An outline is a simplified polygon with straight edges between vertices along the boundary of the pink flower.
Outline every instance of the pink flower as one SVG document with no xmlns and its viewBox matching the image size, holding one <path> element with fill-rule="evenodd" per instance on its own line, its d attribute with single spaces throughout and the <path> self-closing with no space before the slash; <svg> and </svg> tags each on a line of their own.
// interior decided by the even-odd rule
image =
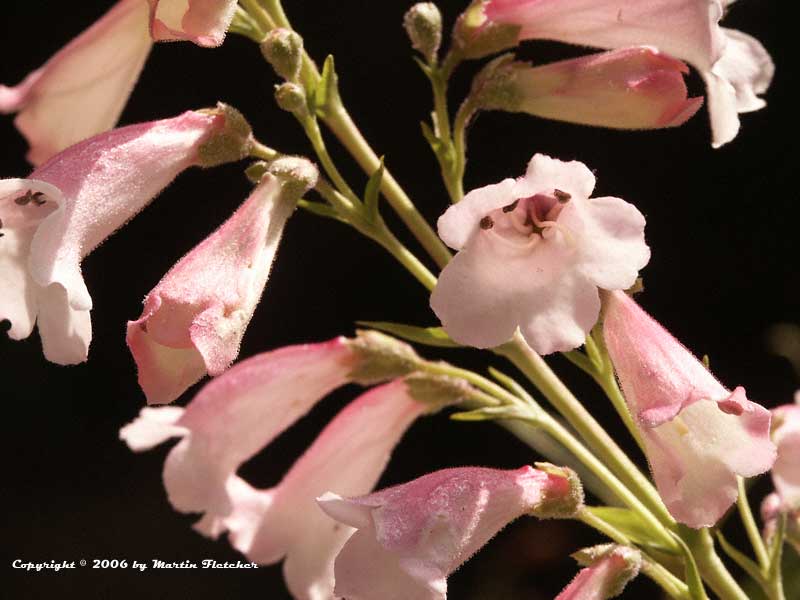
<svg viewBox="0 0 800 600">
<path fill-rule="evenodd" d="M 772 469 L 772 477 L 775 488 L 785 510 L 800 511 L 800 390 L 795 394 L 795 404 L 783 405 L 772 410 L 773 423 L 772 440 L 777 446 L 777 459 Z"/>
<path fill-rule="evenodd" d="M 777 533 L 779 524 L 779 517 L 785 514 L 786 518 L 785 541 L 793 546 L 796 551 L 800 554 L 800 508 L 794 508 L 786 505 L 777 492 L 773 492 L 765 497 L 761 505 L 761 515 L 764 525 L 762 534 L 768 545 L 772 545 L 774 535 Z"/>
<path fill-rule="evenodd" d="M 621 594 L 628 582 L 638 575 L 642 561 L 640 552 L 634 548 L 612 544 L 607 544 L 583 550 L 574 555 L 581 563 L 589 565 L 580 571 L 568 586 L 554 600 L 603 600 L 615 597 Z"/>
<path fill-rule="evenodd" d="M 718 26 L 726 3 L 719 0 L 635 0 L 623 3 L 607 0 L 487 0 L 484 10 L 489 22 L 519 26 L 519 39 L 544 39 L 609 49 L 640 45 L 654 46 L 660 51 L 687 61 L 697 69 L 706 82 L 714 146 L 718 147 L 732 140 L 739 130 L 738 113 L 755 110 L 765 105 L 758 95 L 767 91 L 775 68 L 768 54 L 758 41 L 746 34 Z"/>
<path fill-rule="evenodd" d="M 232 20 L 237 6 L 237 0 L 147 0 L 150 8 L 150 30 L 153 40 L 160 41 L 189 40 L 201 46 L 212 47 L 221 45 Z"/>
<path fill-rule="evenodd" d="M 547 471 L 528 467 L 507 471 L 477 467 L 447 469 L 428 474 L 412 481 L 359 498 L 345 499 L 334 493 L 325 494 L 317 500 L 324 511 L 339 522 L 358 530 L 348 540 L 335 560 L 335 595 L 350 600 L 433 600 L 446 598 L 447 585 L 446 578 L 508 523 L 525 514 L 548 516 L 552 506 L 578 508 L 583 499 L 572 472 L 547 465 Z"/>
<path fill-rule="evenodd" d="M 138 367 L 140 384 L 151 405 L 171 402 L 207 373 L 213 376 L 221 374 L 236 358 L 243 335 L 264 290 L 285 223 L 294 210 L 297 200 L 307 188 L 313 186 L 317 176 L 316 168 L 307 161 L 292 158 L 301 174 L 304 183 L 298 186 L 296 179 L 267 173 L 251 195 L 228 221 L 179 261 L 147 296 L 141 318 L 128 323 L 127 341 Z"/>
<path fill-rule="evenodd" d="M 598 288 L 609 290 L 626 289 L 634 284 L 639 270 L 647 264 L 650 254 L 644 239 L 644 216 L 632 205 L 614 197 L 590 198 L 596 180 L 586 166 L 579 162 L 563 162 L 538 154 L 531 159 L 525 177 L 510 179 L 472 191 L 459 203 L 449 208 L 438 222 L 439 234 L 446 243 L 459 252 L 445 268 L 431 297 L 431 306 L 450 336 L 459 343 L 484 348 L 507 342 L 519 326 L 527 343 L 540 354 L 572 349 L 584 343 L 586 334 L 597 320 L 600 306 Z"/>
<path fill-rule="evenodd" d="M 183 438 L 167 457 L 163 479 L 171 503 L 178 511 L 206 513 L 196 526 L 200 532 L 214 537 L 229 530 L 232 545 L 257 563 L 272 564 L 285 558 L 284 574 L 294 597 L 311 600 L 331 598 L 333 584 L 333 559 L 352 531 L 329 520 L 316 506 L 315 498 L 329 488 L 344 494 L 366 494 L 373 488 L 397 442 L 411 423 L 430 407 L 409 397 L 409 384 L 400 380 L 374 389 L 349 404 L 332 420 L 276 487 L 258 491 L 235 474 L 239 466 L 276 438 L 332 390 L 351 381 L 365 382 L 401 374 L 409 367 L 393 360 L 386 347 L 372 355 L 369 337 L 353 341 L 339 338 L 324 343 L 283 348 L 245 360 L 205 386 L 185 410 L 177 407 L 145 408 L 137 420 L 122 429 L 120 435 L 134 451 L 146 450 L 172 437 Z M 404 345 L 396 345 L 397 357 L 409 351 Z"/>
<path fill-rule="evenodd" d="M 120 0 L 100 19 L 53 56 L 45 65 L 28 75 L 23 82 L 12 88 L 0 85 L 0 113 L 21 112 L 14 123 L 31 145 L 27 160 L 36 165 L 40 164 L 58 152 L 86 138 L 112 128 L 116 123 L 138 78 L 152 45 L 147 29 L 147 7 L 144 0 Z"/>
<path fill-rule="evenodd" d="M 0 179 L 0 275 L 4 284 L 0 295 L 0 319 L 11 320 L 10 338 L 19 339 L 28 337 L 37 321 L 46 359 L 62 364 L 72 364 L 86 360 L 91 334 L 90 312 L 92 301 L 81 274 L 80 260 L 143 208 L 185 168 L 204 163 L 204 149 L 219 150 L 215 142 L 222 137 L 228 151 L 233 151 L 225 134 L 228 123 L 227 113 L 219 111 L 190 112 L 174 118 L 129 126 L 99 135 L 69 148 L 35 170 L 28 179 Z"/>
<path fill-rule="evenodd" d="M 495 70 L 486 86 L 483 107 L 531 114 L 540 117 L 589 125 L 628 129 L 646 129 L 678 126 L 687 121 L 701 106 L 702 98 L 687 99 L 687 91 L 682 75 L 689 70 L 683 63 L 648 47 L 633 47 L 532 67 L 524 63 L 512 62 Z"/>
<path fill-rule="evenodd" d="M 737 475 L 751 477 L 769 470 L 775 460 L 777 450 L 769 438 L 770 412 L 746 398 L 744 388 L 738 387 L 731 393 L 683 346 L 624 293 L 615 292 L 608 295 L 604 324 L 605 340 L 627 403 L 643 434 L 648 458 L 658 490 L 671 514 L 679 521 L 693 528 L 712 526 L 737 498 Z"/>
</svg>

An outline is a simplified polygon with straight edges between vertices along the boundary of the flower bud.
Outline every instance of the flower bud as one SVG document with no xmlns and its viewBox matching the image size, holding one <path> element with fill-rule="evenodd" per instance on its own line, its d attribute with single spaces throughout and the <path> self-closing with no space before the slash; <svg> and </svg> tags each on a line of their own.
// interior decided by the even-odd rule
<svg viewBox="0 0 800 600">
<path fill-rule="evenodd" d="M 468 398 L 474 390 L 465 380 L 458 378 L 442 375 L 434 375 L 427 373 L 413 373 L 405 378 L 405 382 L 412 398 L 429 408 L 429 412 L 435 412 L 446 406 L 457 404 Z"/>
<path fill-rule="evenodd" d="M 521 28 L 517 25 L 497 23 L 487 20 L 484 10 L 488 0 L 475 0 L 457 19 L 453 33 L 453 44 L 464 58 L 473 59 L 481 58 L 501 51 L 516 46 Z"/>
<path fill-rule="evenodd" d="M 298 80 L 302 63 L 303 43 L 302 37 L 294 31 L 282 28 L 277 28 L 269 32 L 260 46 L 263 55 L 279 76 L 290 82 L 294 82 Z"/>
<path fill-rule="evenodd" d="M 297 84 L 291 83 L 285 83 L 276 87 L 275 94 L 276 101 L 279 107 L 285 111 L 293 113 L 299 117 L 304 115 L 307 111 L 307 103 L 305 91 L 303 87 Z"/>
<path fill-rule="evenodd" d="M 403 24 L 414 49 L 421 53 L 429 63 L 434 61 L 442 39 L 442 16 L 437 6 L 430 2 L 414 4 L 405 14 Z"/>
</svg>

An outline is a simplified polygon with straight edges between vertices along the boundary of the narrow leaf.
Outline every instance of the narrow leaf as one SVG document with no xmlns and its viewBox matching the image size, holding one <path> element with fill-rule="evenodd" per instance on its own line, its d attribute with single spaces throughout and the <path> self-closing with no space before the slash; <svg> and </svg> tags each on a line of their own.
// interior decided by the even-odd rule
<svg viewBox="0 0 800 600">
<path fill-rule="evenodd" d="M 432 149 L 437 156 L 442 146 L 442 143 L 431 128 L 426 122 L 422 121 L 421 120 L 420 124 L 423 136 L 426 140 Z"/>
<path fill-rule="evenodd" d="M 654 542 L 649 526 L 644 523 L 636 513 L 626 508 L 606 506 L 593 506 L 585 509 L 615 528 L 625 535 L 633 542 L 640 545 L 657 548 L 668 553 L 668 549 L 662 545 Z"/>
<path fill-rule="evenodd" d="M 398 323 L 388 322 L 358 321 L 357 324 L 379 330 L 416 343 L 439 347 L 448 347 L 452 348 L 460 346 L 449 338 L 445 331 L 440 327 L 430 327 L 426 328 Z"/>
<path fill-rule="evenodd" d="M 347 221 L 340 216 L 333 208 L 328 205 L 317 202 L 313 202 L 302 199 L 298 201 L 298 207 L 299 207 L 315 215 L 340 221 L 346 223 Z"/>
<path fill-rule="evenodd" d="M 688 587 L 690 600 L 709 600 L 707 595 L 695 560 L 689 548 L 680 536 L 673 534 L 673 537 L 681 548 L 684 557 L 685 573 L 685 581 Z"/>
<path fill-rule="evenodd" d="M 377 221 L 379 214 L 379 198 L 382 181 L 385 168 L 384 165 L 384 157 L 380 157 L 380 165 L 376 171 L 371 175 L 366 185 L 364 193 L 364 203 L 367 213 L 368 218 L 373 222 Z"/>
<path fill-rule="evenodd" d="M 313 107 L 317 115 L 321 117 L 326 117 L 330 108 L 334 102 L 338 101 L 338 77 L 335 71 L 334 59 L 332 55 L 328 55 L 324 63 L 320 79 L 314 91 L 313 98 Z"/>
<path fill-rule="evenodd" d="M 730 544 L 720 531 L 716 531 L 716 535 L 721 547 L 726 554 L 730 558 L 754 579 L 759 582 L 763 582 L 764 579 L 758 566 L 755 562 L 745 555 L 731 544 Z"/>
</svg>

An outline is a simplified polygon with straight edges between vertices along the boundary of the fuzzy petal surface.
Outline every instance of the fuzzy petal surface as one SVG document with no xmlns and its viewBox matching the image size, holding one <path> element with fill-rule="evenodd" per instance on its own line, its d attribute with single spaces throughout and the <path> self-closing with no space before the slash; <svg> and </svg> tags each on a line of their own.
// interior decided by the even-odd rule
<svg viewBox="0 0 800 600">
<path fill-rule="evenodd" d="M 161 41 L 189 40 L 200 46 L 215 47 L 222 44 L 233 17 L 237 4 L 236 0 L 147 0 L 150 8 L 150 30 L 153 40 Z"/>
</svg>

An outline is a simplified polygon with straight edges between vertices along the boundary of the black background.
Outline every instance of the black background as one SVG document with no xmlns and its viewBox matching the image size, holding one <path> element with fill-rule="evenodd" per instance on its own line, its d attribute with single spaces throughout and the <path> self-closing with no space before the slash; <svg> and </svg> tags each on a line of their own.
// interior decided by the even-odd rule
<svg viewBox="0 0 800 600">
<path fill-rule="evenodd" d="M 64 368 L 44 361 L 36 334 L 22 343 L 0 338 L 3 463 L 2 594 L 10 598 L 69 597 L 112 598 L 232 598 L 254 593 L 269 599 L 286 598 L 278 566 L 252 571 L 80 571 L 28 574 L 10 569 L 11 561 L 119 559 L 169 561 L 240 558 L 224 541 L 210 542 L 189 529 L 193 518 L 173 512 L 165 498 L 159 475 L 167 447 L 135 456 L 118 440 L 118 431 L 144 404 L 124 340 L 125 322 L 139 316 L 142 298 L 178 258 L 215 228 L 246 197 L 249 187 L 239 164 L 213 170 L 185 172 L 155 203 L 83 261 L 84 274 L 94 300 L 94 335 L 88 364 Z M 726 385 L 744 384 L 751 398 L 768 406 L 789 402 L 798 382 L 787 363 L 767 352 L 764 331 L 777 321 L 798 321 L 797 230 L 797 103 L 790 84 L 798 66 L 782 2 L 740 1 L 725 22 L 759 37 L 772 52 L 778 68 L 765 111 L 743 116 L 743 129 L 733 144 L 712 151 L 704 110 L 682 128 L 652 132 L 615 132 L 498 113 L 483 114 L 471 130 L 467 189 L 521 174 L 534 151 L 584 162 L 598 173 L 597 195 L 616 195 L 636 204 L 648 218 L 647 236 L 654 256 L 643 273 L 647 289 L 639 301 L 696 353 L 710 355 L 713 370 Z M 367 137 L 427 217 L 434 220 L 448 204 L 435 163 L 416 125 L 430 110 L 429 88 L 413 62 L 400 22 L 410 2 L 353 0 L 286 1 L 286 9 L 314 57 L 335 54 L 344 99 Z M 264 298 L 245 337 L 241 358 L 290 343 L 321 340 L 352 332 L 356 318 L 434 324 L 424 291 L 376 246 L 342 225 L 299 213 L 290 222 Z M 310 152 L 293 119 L 275 107 L 271 89 L 277 80 L 250 40 L 232 35 L 220 49 L 205 50 L 186 43 L 156 45 L 122 118 L 121 124 L 166 117 L 223 100 L 243 110 L 262 141 L 286 152 Z M 452 598 L 551 598 L 576 570 L 566 553 L 599 539 L 574 524 L 526 520 L 513 524 L 450 580 Z M 440 467 L 473 464 L 516 467 L 537 459 L 527 448 L 492 425 L 455 424 L 442 415 L 416 423 L 398 448 L 380 485 L 398 483 Z M 109 3 L 5 0 L 0 25 L 0 82 L 15 84 L 102 13 Z M 347 388 L 326 401 L 244 468 L 245 476 L 259 486 L 273 485 L 326 421 L 356 392 Z M 22 177 L 31 170 L 24 160 L 26 146 L 8 117 L 0 118 L 1 177 Z M 551 361 L 610 430 L 624 438 L 602 394 L 558 357 Z M 540 43 L 526 45 L 522 55 L 539 62 L 583 53 L 575 48 Z M 470 350 L 447 353 L 426 352 L 480 368 L 486 360 Z M 465 94 L 474 65 L 458 71 L 452 97 L 454 103 Z M 357 189 L 364 176 L 338 151 L 339 165 Z M 447 27 L 467 2 L 441 2 Z M 631 588 L 630 597 L 639 597 L 652 587 L 644 581 Z M 696 75 L 689 80 L 694 93 L 703 93 Z"/>
</svg>

